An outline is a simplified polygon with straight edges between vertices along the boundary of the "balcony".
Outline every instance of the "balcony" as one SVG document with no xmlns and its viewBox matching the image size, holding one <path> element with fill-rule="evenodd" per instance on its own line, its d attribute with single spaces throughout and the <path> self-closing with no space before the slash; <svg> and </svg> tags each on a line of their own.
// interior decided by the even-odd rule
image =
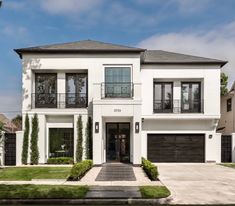
<svg viewBox="0 0 235 206">
<path fill-rule="evenodd" d="M 185 113 L 203 113 L 204 111 L 203 107 L 204 103 L 204 101 L 202 100 L 184 101 L 180 100 L 154 100 L 153 105 L 153 109 L 154 113 L 172 113 L 176 114 Z"/>
<path fill-rule="evenodd" d="M 88 104 L 88 100 L 87 95 L 86 93 L 33 93 L 32 96 L 32 108 L 86 108 Z"/>
<path fill-rule="evenodd" d="M 110 83 L 104 82 L 106 83 L 101 83 L 101 98 L 132 98 L 134 94 L 134 84 L 131 82 L 120 82 Z"/>
</svg>

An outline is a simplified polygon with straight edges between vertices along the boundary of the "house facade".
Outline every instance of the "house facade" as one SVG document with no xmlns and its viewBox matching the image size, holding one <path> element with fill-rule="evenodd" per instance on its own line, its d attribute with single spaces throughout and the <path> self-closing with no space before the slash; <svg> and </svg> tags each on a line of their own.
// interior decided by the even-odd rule
<svg viewBox="0 0 235 206">
<path fill-rule="evenodd" d="M 75 158 L 77 135 L 77 118 L 81 116 L 85 133 L 88 117 L 92 117 L 93 129 L 93 162 L 98 165 L 108 162 L 129 162 L 138 166 L 141 162 L 141 157 L 145 157 L 154 162 L 221 162 L 221 135 L 216 133 L 216 129 L 220 116 L 220 76 L 221 68 L 226 62 L 218 60 L 187 55 L 157 50 L 148 50 L 88 40 L 77 42 L 19 49 L 15 50 L 22 59 L 23 75 L 22 74 L 23 94 L 22 110 L 24 123 L 26 112 L 30 119 L 36 112 L 39 120 L 39 138 L 38 142 L 40 155 L 39 163 L 46 163 L 48 158 L 64 156 Z M 23 132 L 18 132 L 17 137 L 17 165 L 21 165 L 21 155 Z"/>
</svg>

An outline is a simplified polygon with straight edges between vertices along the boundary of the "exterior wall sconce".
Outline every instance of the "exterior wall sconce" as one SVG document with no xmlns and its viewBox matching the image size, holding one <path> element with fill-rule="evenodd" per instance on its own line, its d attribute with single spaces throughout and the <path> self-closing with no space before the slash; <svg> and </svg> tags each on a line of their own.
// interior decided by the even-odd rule
<svg viewBox="0 0 235 206">
<path fill-rule="evenodd" d="M 212 139 L 213 135 L 211 133 L 209 136 L 209 139 Z"/>
<path fill-rule="evenodd" d="M 95 133 L 99 133 L 99 122 L 95 122 Z"/>
<path fill-rule="evenodd" d="M 139 122 L 135 122 L 135 133 L 139 133 Z"/>
</svg>

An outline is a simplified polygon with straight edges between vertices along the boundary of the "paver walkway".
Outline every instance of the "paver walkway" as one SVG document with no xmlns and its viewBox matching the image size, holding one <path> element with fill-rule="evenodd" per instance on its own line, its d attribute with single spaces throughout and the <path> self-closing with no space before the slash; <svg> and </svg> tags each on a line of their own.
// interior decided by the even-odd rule
<svg viewBox="0 0 235 206">
<path fill-rule="evenodd" d="M 128 164 L 116 163 L 114 164 L 104 164 L 102 168 L 95 180 L 96 181 L 136 181 L 136 178 L 133 170 L 133 166 L 132 166 Z"/>
<path fill-rule="evenodd" d="M 86 196 L 86 198 L 141 198 L 141 194 L 138 187 L 134 186 L 91 186 L 89 191 Z"/>
</svg>

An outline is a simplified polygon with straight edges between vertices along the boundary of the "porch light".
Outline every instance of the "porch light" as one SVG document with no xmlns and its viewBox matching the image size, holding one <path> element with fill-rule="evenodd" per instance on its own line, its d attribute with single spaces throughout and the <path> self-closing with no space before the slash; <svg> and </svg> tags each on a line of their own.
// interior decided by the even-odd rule
<svg viewBox="0 0 235 206">
<path fill-rule="evenodd" d="M 139 133 L 139 122 L 136 122 L 135 125 L 135 133 Z"/>
<path fill-rule="evenodd" d="M 99 122 L 95 122 L 95 133 L 99 133 Z"/>
</svg>

